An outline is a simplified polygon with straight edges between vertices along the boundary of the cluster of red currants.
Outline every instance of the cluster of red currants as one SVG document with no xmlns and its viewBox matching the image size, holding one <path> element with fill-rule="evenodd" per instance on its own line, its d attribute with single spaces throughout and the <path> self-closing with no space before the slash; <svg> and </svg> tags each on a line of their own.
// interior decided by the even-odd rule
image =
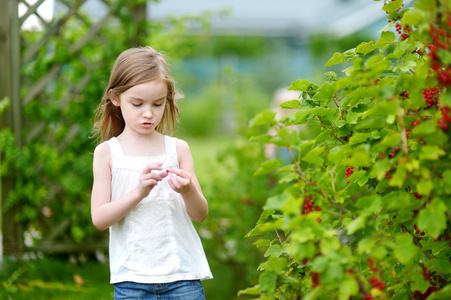
<svg viewBox="0 0 451 300">
<path fill-rule="evenodd" d="M 408 26 L 402 27 L 401 23 L 399 22 L 398 21 L 395 25 L 397 33 L 401 35 L 401 38 L 403 41 L 409 37 L 409 33 L 410 33 L 412 29 Z"/>
<path fill-rule="evenodd" d="M 448 106 L 445 106 L 441 108 L 440 109 L 442 113 L 442 117 L 438 119 L 438 123 L 441 130 L 442 129 L 444 131 L 448 131 L 450 127 L 451 120 L 451 116 L 450 109 Z"/>
<path fill-rule="evenodd" d="M 386 287 L 384 283 L 380 281 L 376 278 L 375 277 L 371 277 L 370 279 L 370 283 L 371 282 L 373 287 L 377 289 L 382 290 Z"/>
<path fill-rule="evenodd" d="M 352 175 L 353 173 L 353 167 L 346 166 L 346 173 L 345 177 L 346 179 Z M 351 181 L 347 181 L 347 184 L 351 183 L 349 182 Z"/>
<path fill-rule="evenodd" d="M 369 258 L 368 256 L 367 261 L 372 272 L 376 272 L 377 270 L 377 269 L 374 265 L 374 263 L 370 257 Z"/>
<path fill-rule="evenodd" d="M 432 279 L 428 271 L 428 268 L 427 267 L 423 267 L 422 270 L 423 271 L 422 274 L 424 278 L 424 280 L 429 281 L 431 283 L 432 283 Z"/>
<path fill-rule="evenodd" d="M 372 285 L 372 287 L 381 290 L 383 290 L 386 286 L 385 284 L 375 277 L 372 277 L 369 279 Z M 378 269 L 375 266 L 373 260 L 369 257 L 368 256 L 367 261 L 371 270 L 371 272 L 377 272 Z M 368 299 L 368 296 L 365 297 Z M 371 296 L 370 294 L 369 296 Z M 371 299 L 370 297 L 369 299 Z"/>
<path fill-rule="evenodd" d="M 435 24 L 430 24 L 429 32 L 431 36 L 432 40 L 432 44 L 428 46 L 429 52 L 429 56 L 431 59 L 431 65 L 433 70 L 437 72 L 437 79 L 439 84 L 446 87 L 451 85 L 451 67 L 446 65 L 445 63 L 441 61 L 441 58 L 438 53 L 439 53 L 440 49 L 447 51 L 450 49 L 451 41 L 451 30 L 445 30 L 444 28 L 450 28 L 451 20 L 451 16 L 447 16 L 447 24 L 441 24 L 443 28 L 436 28 Z"/>
<path fill-rule="evenodd" d="M 320 284 L 319 279 L 319 273 L 315 272 L 312 272 L 311 276 L 312 280 L 312 288 L 315 288 Z"/>
<path fill-rule="evenodd" d="M 313 211 L 315 210 L 317 211 L 321 211 L 321 206 L 320 208 L 317 204 L 314 208 L 314 202 L 311 195 L 308 195 L 305 199 L 304 203 L 303 208 L 302 214 L 308 214 Z M 316 222 L 321 223 L 321 218 L 318 218 Z"/>
<path fill-rule="evenodd" d="M 434 105 L 435 105 L 438 110 L 440 107 L 439 102 L 440 94 L 440 90 L 434 87 L 432 87 L 424 90 L 423 91 L 423 96 L 426 102 L 428 108 Z"/>
<path fill-rule="evenodd" d="M 386 172 L 385 176 L 387 179 L 391 179 L 391 175 L 390 172 L 391 174 L 391 169 L 390 169 Z"/>
<path fill-rule="evenodd" d="M 420 291 L 414 291 L 413 296 L 414 299 L 423 300 L 427 299 L 430 295 L 431 293 L 435 291 L 440 290 L 440 288 L 436 287 L 429 287 L 425 293 L 421 293 Z"/>
<path fill-rule="evenodd" d="M 390 155 L 392 158 L 395 157 L 396 153 L 399 149 L 396 147 L 395 148 L 394 146 L 393 151 Z"/>
<path fill-rule="evenodd" d="M 404 91 L 400 93 L 401 99 L 402 100 L 406 100 L 408 97 L 409 99 L 410 93 L 405 90 Z"/>
<path fill-rule="evenodd" d="M 414 224 L 415 234 L 417 235 L 421 235 L 416 238 L 420 241 L 422 240 L 422 236 L 425 236 L 425 232 L 423 231 L 419 232 L 421 231 L 419 230 L 416 224 Z"/>
<path fill-rule="evenodd" d="M 420 121 L 419 120 L 415 120 L 410 124 L 411 126 L 411 128 L 407 128 L 406 130 L 407 134 L 406 132 L 406 138 L 408 139 L 410 138 L 409 133 L 410 132 L 412 131 L 413 127 L 414 127 L 420 124 Z"/>
</svg>

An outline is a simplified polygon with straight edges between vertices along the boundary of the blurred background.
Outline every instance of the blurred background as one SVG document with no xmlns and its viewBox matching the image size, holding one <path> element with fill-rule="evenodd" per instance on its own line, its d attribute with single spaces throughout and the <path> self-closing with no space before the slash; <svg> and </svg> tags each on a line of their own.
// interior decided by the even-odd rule
<svg viewBox="0 0 451 300">
<path fill-rule="evenodd" d="M 380 2 L 360 0 L 325 0 L 321 1 L 269 0 L 152 1 L 138 0 L 18 0 L 0 2 L 0 160 L 2 241 L 0 279 L 0 299 L 112 299 L 113 288 L 109 283 L 107 232 L 98 232 L 90 221 L 90 192 L 92 181 L 92 153 L 97 143 L 90 138 L 93 116 L 108 80 L 111 68 L 118 54 L 129 47 L 149 45 L 167 54 L 170 59 L 178 93 L 181 119 L 175 135 L 190 144 L 199 180 L 209 204 L 210 213 L 206 221 L 195 225 L 201 238 L 215 279 L 204 282 L 207 299 L 238 299 L 237 291 L 258 284 L 258 264 L 264 254 L 253 244 L 255 240 L 245 237 L 258 220 L 263 204 L 278 188 L 271 176 L 252 176 L 260 164 L 267 159 L 262 145 L 250 142 L 248 137 L 258 134 L 247 127 L 250 118 L 264 109 L 275 109 L 276 97 L 298 78 L 318 83 L 326 79 L 324 73 L 333 69 L 323 67 L 333 53 L 348 50 L 363 41 L 377 40 L 379 30 L 388 23 Z"/>
</svg>

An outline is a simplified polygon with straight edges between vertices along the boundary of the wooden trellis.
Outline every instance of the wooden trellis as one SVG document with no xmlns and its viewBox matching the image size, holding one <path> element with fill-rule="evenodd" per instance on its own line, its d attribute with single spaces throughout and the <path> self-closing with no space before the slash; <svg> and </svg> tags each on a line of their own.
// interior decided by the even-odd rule
<svg viewBox="0 0 451 300">
<path fill-rule="evenodd" d="M 93 70 L 100 67 L 99 62 L 94 62 L 82 54 L 80 50 L 95 39 L 99 45 L 107 45 L 109 41 L 102 37 L 101 30 L 112 22 L 117 21 L 117 16 L 113 15 L 110 9 L 114 1 L 98 0 L 105 9 L 105 15 L 95 20 L 89 20 L 79 12 L 87 0 L 54 0 L 62 13 L 57 15 L 51 20 L 46 20 L 39 12 L 39 8 L 46 0 L 1 0 L 0 5 L 0 100 L 7 96 L 10 100 L 10 108 L 3 114 L 4 126 L 9 127 L 15 135 L 17 146 L 23 145 L 38 139 L 45 141 L 46 137 L 43 133 L 49 125 L 44 121 L 32 122 L 23 117 L 22 111 L 23 107 L 32 101 L 37 101 L 44 105 L 50 100 L 45 98 L 45 90 L 55 81 L 67 86 L 66 93 L 58 100 L 59 105 L 64 106 L 76 95 L 80 94 L 89 82 Z M 66 219 L 54 224 L 48 224 L 47 228 L 52 228 L 42 238 L 40 243 L 31 247 L 25 246 L 23 229 L 14 220 L 15 209 L 3 214 L 2 220 L 3 242 L 5 252 L 14 253 L 20 253 L 27 250 L 58 253 L 80 251 L 93 251 L 97 249 L 106 247 L 106 241 L 97 237 L 87 241 L 82 246 L 75 243 L 67 236 L 67 229 L 70 225 L 70 220 Z M 28 64 L 36 59 L 52 38 L 58 37 L 69 22 L 85 26 L 90 29 L 68 48 L 69 55 L 75 55 L 85 68 L 84 76 L 75 83 L 64 77 L 64 63 L 52 64 L 45 74 L 39 78 L 32 77 L 21 71 Z M 79 133 L 80 127 L 63 118 L 63 120 L 70 129 L 63 142 L 55 146 L 58 152 L 63 153 L 64 149 Z M 23 24 L 32 17 L 39 22 L 41 32 L 38 39 L 28 39 L 23 29 Z M 146 8 L 144 3 L 132 7 L 130 13 L 134 19 L 138 23 L 146 18 Z M 14 188 L 14 178 L 0 178 L 2 199 Z M 47 201 L 50 202 L 60 194 L 62 189 L 61 185 L 52 185 Z M 52 222 L 51 218 L 44 218 L 40 221 L 44 223 Z M 26 11 L 19 16 L 19 6 Z M 32 128 L 24 131 L 24 128 Z M 27 87 L 24 92 L 23 86 Z"/>
</svg>

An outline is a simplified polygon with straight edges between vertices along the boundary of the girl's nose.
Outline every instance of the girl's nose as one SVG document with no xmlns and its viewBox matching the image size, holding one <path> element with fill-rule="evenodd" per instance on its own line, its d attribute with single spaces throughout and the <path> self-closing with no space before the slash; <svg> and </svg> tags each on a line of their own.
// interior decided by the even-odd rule
<svg viewBox="0 0 451 300">
<path fill-rule="evenodd" d="M 152 116 L 152 112 L 150 108 L 148 109 L 146 109 L 143 114 L 143 116 L 147 118 L 151 118 Z"/>
</svg>

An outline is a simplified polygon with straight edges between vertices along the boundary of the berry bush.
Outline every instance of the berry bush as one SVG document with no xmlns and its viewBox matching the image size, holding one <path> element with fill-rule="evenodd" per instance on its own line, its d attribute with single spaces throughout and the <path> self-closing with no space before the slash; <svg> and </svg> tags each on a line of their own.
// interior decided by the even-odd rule
<svg viewBox="0 0 451 300">
<path fill-rule="evenodd" d="M 281 108 L 297 110 L 278 119 L 272 111 L 266 110 L 255 116 L 250 123 L 251 128 L 277 129 L 277 135 L 264 134 L 252 137 L 255 142 L 275 144 L 288 152 L 292 159 L 286 164 L 280 159 L 265 161 L 255 174 L 270 174 L 276 178 L 280 192 L 268 198 L 256 226 L 248 233 L 248 237 L 258 238 L 255 246 L 263 249 L 265 259 L 259 265 L 260 274 L 256 285 L 240 291 L 239 295 L 252 295 L 257 299 L 451 299 L 450 273 L 451 243 L 450 239 L 451 207 L 451 160 L 450 151 L 451 91 L 451 2 L 444 0 L 415 0 L 413 7 L 405 7 L 402 0 L 382 2 L 388 21 L 377 41 L 365 42 L 343 53 L 335 53 L 325 66 L 343 65 L 343 76 L 327 71 L 325 82 L 319 86 L 304 79 L 294 81 L 288 89 L 302 92 L 302 97 L 281 103 Z M 314 139 L 304 139 L 302 130 L 322 129 Z M 292 125 L 307 124 L 300 130 L 294 130 Z"/>
</svg>

